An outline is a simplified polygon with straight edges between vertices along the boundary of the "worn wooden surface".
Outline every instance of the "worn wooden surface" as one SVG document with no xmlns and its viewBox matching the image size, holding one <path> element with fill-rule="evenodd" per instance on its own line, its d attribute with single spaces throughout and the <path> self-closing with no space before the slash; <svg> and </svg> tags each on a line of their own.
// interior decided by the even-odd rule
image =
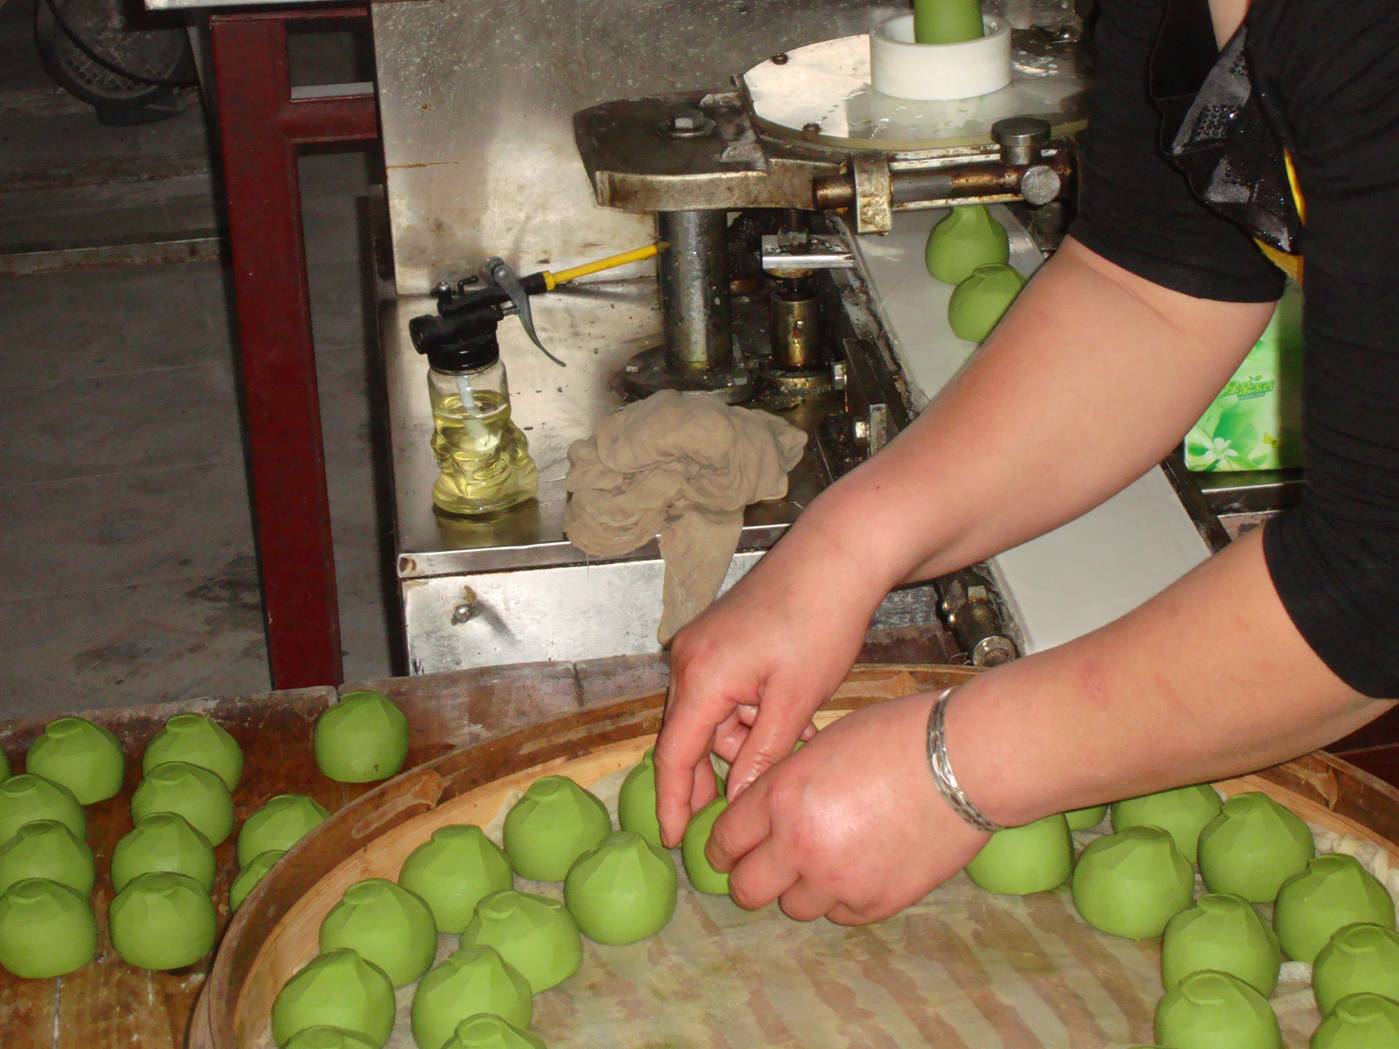
<svg viewBox="0 0 1399 1049">
<path fill-rule="evenodd" d="M 310 739 L 315 718 L 336 698 L 334 689 L 318 688 L 79 713 L 114 732 L 124 745 L 128 770 L 121 794 L 87 809 L 87 840 L 95 855 L 99 874 L 92 898 L 100 932 L 97 960 L 80 971 L 56 980 L 20 980 L 0 970 L 0 1049 L 106 1049 L 113 1046 L 170 1049 L 184 1046 L 191 1014 L 213 960 L 212 955 L 188 971 L 155 974 L 127 966 L 114 952 L 106 932 L 106 912 L 111 899 L 110 856 L 117 841 L 130 830 L 129 799 L 140 779 L 140 759 L 146 745 L 171 715 L 190 711 L 205 714 L 224 726 L 244 749 L 245 775 L 234 795 L 237 825 L 276 793 L 306 793 L 333 811 L 373 787 L 333 783 L 317 771 Z M 405 710 L 411 729 L 409 765 L 419 765 L 466 743 L 482 742 L 527 725 L 605 701 L 650 693 L 665 686 L 665 664 L 659 657 L 633 657 L 574 664 L 533 664 L 486 668 L 414 678 L 348 683 L 340 691 L 373 688 L 386 692 Z M 23 771 L 24 751 L 46 722 L 31 720 L 0 723 L 0 744 L 15 772 Z M 216 850 L 219 865 L 214 894 L 222 933 L 228 922 L 227 890 L 236 872 L 235 833 Z"/>
</svg>

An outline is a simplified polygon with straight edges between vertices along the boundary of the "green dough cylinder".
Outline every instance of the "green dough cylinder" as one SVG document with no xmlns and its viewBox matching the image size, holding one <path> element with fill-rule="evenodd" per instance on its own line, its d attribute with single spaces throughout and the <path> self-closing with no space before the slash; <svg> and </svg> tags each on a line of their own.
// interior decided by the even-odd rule
<svg viewBox="0 0 1399 1049">
<path fill-rule="evenodd" d="M 547 1049 L 543 1040 L 498 1016 L 490 1014 L 479 1014 L 462 1021 L 458 1026 L 452 1039 L 447 1043 L 447 1049 Z"/>
<path fill-rule="evenodd" d="M 978 266 L 996 264 L 1006 264 L 1009 259 L 1008 233 L 983 204 L 971 204 L 952 208 L 947 216 L 937 223 L 930 233 L 925 250 L 925 263 L 930 276 L 944 283 L 956 285 L 969 278 Z"/>
<path fill-rule="evenodd" d="M 1273 932 L 1248 902 L 1237 896 L 1208 894 L 1199 898 L 1194 906 L 1173 917 L 1165 930 L 1162 951 L 1162 979 L 1166 991 L 1174 990 L 1188 974 L 1205 970 L 1224 972 L 1239 978 L 1267 998 L 1277 986 L 1281 961 L 1281 951 Z"/>
<path fill-rule="evenodd" d="M 32 878 L 16 883 L 0 899 L 0 965 L 17 977 L 29 979 L 48 979 L 76 971 L 94 958 L 97 944 L 97 927 L 95 917 L 87 900 L 69 887 L 44 879 Z"/>
<path fill-rule="evenodd" d="M 307 1028 L 297 1034 L 288 1042 L 286 1049 L 378 1049 L 374 1042 L 357 1033 L 325 1025 Z"/>
<path fill-rule="evenodd" d="M 1051 890 L 1063 884 L 1072 872 L 1074 860 L 1073 842 L 1065 816 L 1056 814 L 1023 826 L 1004 829 L 993 834 L 979 853 L 965 868 L 972 881 L 985 891 L 1006 895 L 1024 895 Z"/>
<path fill-rule="evenodd" d="M 185 713 L 171 717 L 147 746 L 142 759 L 143 775 L 149 775 L 154 768 L 170 762 L 181 762 L 202 767 L 218 775 L 231 793 L 241 781 L 243 758 L 240 747 L 230 734 L 212 719 L 198 714 Z"/>
<path fill-rule="evenodd" d="M 274 1040 L 279 1047 L 285 1047 L 299 1033 L 311 1027 L 328 1026 L 348 1031 L 365 1039 L 376 1049 L 381 1049 L 391 1034 L 395 1018 L 394 989 L 387 975 L 349 950 L 338 950 L 315 957 L 286 983 L 278 994 L 272 1009 L 271 1026 Z"/>
<path fill-rule="evenodd" d="M 505 961 L 524 976 L 536 995 L 562 982 L 578 970 L 582 961 L 582 942 L 576 922 L 563 903 L 533 894 L 507 890 L 486 897 L 478 905 L 475 915 L 462 934 L 460 951 L 484 945 L 494 948 Z"/>
<path fill-rule="evenodd" d="M 416 981 L 429 970 L 436 955 L 437 931 L 429 906 L 412 892 L 387 879 L 365 879 L 348 887 L 341 900 L 327 914 L 319 929 L 319 947 L 322 954 L 339 949 L 351 949 L 386 973 L 396 987 Z"/>
<path fill-rule="evenodd" d="M 1313 987 L 1319 1010 L 1327 1017 L 1342 998 L 1359 993 L 1375 993 L 1399 1002 L 1399 933 L 1380 925 L 1362 923 L 1345 926 L 1335 933 L 1314 960 Z"/>
<path fill-rule="evenodd" d="M 138 968 L 160 971 L 186 967 L 200 960 L 213 948 L 216 934 L 216 912 L 207 892 L 198 882 L 181 874 L 156 872 L 139 875 L 114 897 L 108 911 L 109 929 L 114 947 L 125 962 Z"/>
<path fill-rule="evenodd" d="M 979 0 L 914 0 L 914 41 L 920 44 L 952 44 L 980 38 L 984 35 L 981 7 Z"/>
<path fill-rule="evenodd" d="M 242 868 L 232 882 L 229 889 L 229 903 L 230 913 L 235 913 L 243 903 L 247 897 L 272 867 L 284 854 L 284 850 L 269 850 L 255 856 L 248 865 Z"/>
<path fill-rule="evenodd" d="M 420 982 L 413 996 L 410 1016 L 413 1036 L 418 1049 L 442 1049 L 453 1037 L 458 1026 L 470 1017 L 483 1013 L 495 1015 L 519 1027 L 527 1027 L 532 1017 L 533 1008 L 531 987 L 525 976 L 505 961 L 497 951 L 487 945 L 462 949 L 435 968 Z"/>
<path fill-rule="evenodd" d="M 714 799 L 693 815 L 682 840 L 682 861 L 691 884 L 697 891 L 715 895 L 727 894 L 729 890 L 729 876 L 714 869 L 710 864 L 705 854 L 705 848 L 710 837 L 715 823 L 727 807 L 727 802 L 722 796 Z"/>
<path fill-rule="evenodd" d="M 1267 1001 L 1254 989 L 1234 976 L 1218 972 L 1204 971 L 1190 974 L 1158 1003 L 1155 1019 L 1155 1037 L 1162 1045 L 1190 1049 L 1284 1049 L 1279 1024 Z"/>
<path fill-rule="evenodd" d="M 212 847 L 207 839 L 181 816 L 170 812 L 156 812 L 144 818 L 118 842 L 112 854 L 111 869 L 113 888 L 119 892 L 138 875 L 154 872 L 170 872 L 186 875 L 200 884 L 206 892 L 212 890 L 216 872 L 216 861 Z"/>
<path fill-rule="evenodd" d="M 86 898 L 95 883 L 95 865 L 92 850 L 65 825 L 53 820 L 41 820 L 23 825 L 13 837 L 0 848 L 0 896 L 17 882 L 32 878 L 44 879 L 62 884 Z"/>
<path fill-rule="evenodd" d="M 514 870 L 525 878 L 540 881 L 562 881 L 577 858 L 597 845 L 611 832 L 611 822 L 606 808 L 600 800 L 567 777 L 547 775 L 534 782 L 507 815 L 502 834 L 504 849 Z"/>
<path fill-rule="evenodd" d="M 1152 938 L 1162 935 L 1169 921 L 1191 904 L 1194 888 L 1193 871 L 1166 831 L 1150 827 L 1136 827 L 1095 840 L 1080 857 L 1072 879 L 1072 896 L 1080 914 L 1088 923 L 1103 932 L 1132 939 Z"/>
<path fill-rule="evenodd" d="M 382 693 L 370 691 L 348 692 L 317 719 L 313 739 L 316 761 L 323 774 L 337 782 L 358 783 L 379 781 L 394 775 L 402 768 L 408 752 L 409 734 L 407 721 L 401 710 Z"/>
<path fill-rule="evenodd" d="M 1090 830 L 1100 825 L 1107 814 L 1108 808 L 1107 804 L 1068 811 L 1065 815 L 1070 831 Z"/>
<path fill-rule="evenodd" d="M 439 932 L 459 935 L 469 922 L 479 901 L 489 894 L 513 888 L 513 872 L 503 851 L 477 826 L 455 825 L 440 828 L 405 859 L 398 878 L 399 884 L 421 897 L 430 907 Z"/>
<path fill-rule="evenodd" d="M 237 863 L 244 868 L 255 856 L 268 851 L 286 851 L 329 816 L 328 811 L 308 796 L 297 794 L 276 795 L 247 819 L 240 830 L 237 843 Z"/>
<path fill-rule="evenodd" d="M 1310 1049 L 1399 1049 L 1399 1002 L 1373 993 L 1362 993 L 1343 998 L 1313 1036 Z"/>
<path fill-rule="evenodd" d="M 976 267 L 970 275 L 957 285 L 949 299 L 948 316 L 951 328 L 959 338 L 978 343 L 986 339 L 1024 286 L 1025 280 L 1014 268 L 1004 264 L 989 264 Z"/>
<path fill-rule="evenodd" d="M 663 848 L 657 810 L 656 777 L 653 748 L 648 748 L 641 761 L 627 775 L 620 790 L 618 802 L 618 822 L 621 830 L 639 833 L 649 844 Z M 716 790 L 722 791 L 721 780 L 709 765 L 710 774 L 714 775 Z M 703 766 L 698 774 L 704 775 Z"/>
<path fill-rule="evenodd" d="M 232 832 L 234 820 L 233 802 L 226 786 L 218 775 L 202 767 L 181 762 L 171 762 L 156 766 L 132 794 L 131 809 L 133 822 L 137 824 L 149 815 L 159 812 L 171 812 L 182 816 L 214 846 L 221 844 Z"/>
<path fill-rule="evenodd" d="M 1168 832 L 1182 855 L 1193 865 L 1197 860 L 1198 841 L 1204 827 L 1221 813 L 1222 807 L 1218 794 L 1207 783 L 1174 789 L 1117 802 L 1111 806 L 1112 828 L 1118 832 L 1141 826 L 1157 827 Z"/>
<path fill-rule="evenodd" d="M 73 794 L 65 787 L 27 773 L 9 778 L 0 784 L 0 844 L 9 841 L 24 824 L 40 820 L 52 820 L 62 823 L 79 839 L 85 838 L 85 813 Z"/>
<path fill-rule="evenodd" d="M 596 942 L 615 945 L 629 944 L 656 934 L 669 922 L 676 908 L 678 888 L 673 859 L 662 847 L 652 845 L 636 832 L 620 831 L 609 836 L 603 843 L 580 858 L 569 872 L 565 884 L 565 901 L 583 933 Z"/>
<path fill-rule="evenodd" d="M 1315 854 L 1313 838 L 1306 824 L 1293 813 L 1258 791 L 1231 796 L 1223 805 L 1222 811 L 1205 826 L 1199 836 L 1198 860 L 1201 874 L 1211 892 L 1230 893 L 1255 903 L 1273 903 L 1284 880 L 1303 871 Z"/>
<path fill-rule="evenodd" d="M 80 717 L 63 717 L 49 723 L 41 734 L 30 745 L 26 754 L 26 771 L 68 788 L 82 806 L 109 799 L 119 793 L 123 781 L 125 765 L 121 744 L 110 731 Z"/>
<path fill-rule="evenodd" d="M 1305 871 L 1288 879 L 1279 891 L 1274 911 L 1274 926 L 1284 953 L 1291 959 L 1312 963 L 1334 934 L 1347 925 L 1358 923 L 1373 923 L 1392 930 L 1396 925 L 1395 904 L 1382 884 L 1352 857 L 1338 854 L 1321 856 L 1311 860 Z"/>
</svg>

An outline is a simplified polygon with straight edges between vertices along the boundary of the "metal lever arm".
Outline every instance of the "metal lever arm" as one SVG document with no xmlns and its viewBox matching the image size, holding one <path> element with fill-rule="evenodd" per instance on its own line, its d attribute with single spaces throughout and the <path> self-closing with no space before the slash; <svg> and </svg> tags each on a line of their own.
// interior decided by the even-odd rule
<svg viewBox="0 0 1399 1049">
<path fill-rule="evenodd" d="M 483 268 L 483 276 L 486 281 L 501 289 L 508 297 L 526 333 L 537 348 L 552 361 L 561 367 L 567 367 L 566 363 L 555 356 L 544 346 L 538 336 L 533 323 L 529 297 L 520 280 L 508 263 L 499 257 L 490 257 L 485 262 Z"/>
</svg>

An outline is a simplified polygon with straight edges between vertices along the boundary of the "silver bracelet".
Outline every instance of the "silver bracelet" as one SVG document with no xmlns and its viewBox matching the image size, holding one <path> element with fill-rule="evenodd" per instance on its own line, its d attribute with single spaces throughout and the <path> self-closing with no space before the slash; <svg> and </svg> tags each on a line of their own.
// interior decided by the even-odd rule
<svg viewBox="0 0 1399 1049">
<path fill-rule="evenodd" d="M 929 714 L 927 736 L 927 748 L 928 760 L 933 779 L 940 793 L 957 815 L 973 828 L 988 833 L 993 833 L 1004 828 L 988 819 L 973 803 L 959 784 L 948 757 L 945 724 L 947 707 L 956 688 L 945 689 L 935 700 Z"/>
</svg>

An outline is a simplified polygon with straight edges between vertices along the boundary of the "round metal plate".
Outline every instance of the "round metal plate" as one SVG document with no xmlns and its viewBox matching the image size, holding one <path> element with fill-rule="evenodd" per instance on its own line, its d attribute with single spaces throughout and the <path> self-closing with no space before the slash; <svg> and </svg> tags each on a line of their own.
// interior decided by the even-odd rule
<svg viewBox="0 0 1399 1049">
<path fill-rule="evenodd" d="M 868 36 L 859 34 L 810 44 L 754 66 L 743 75 L 757 121 L 766 133 L 848 148 L 900 151 L 981 145 L 990 141 L 989 130 L 994 121 L 1011 116 L 1035 116 L 1049 121 L 1056 137 L 1082 128 L 1086 118 L 1086 81 L 1075 69 L 1071 58 L 1033 46 L 1034 30 L 1015 32 L 1012 39 L 1012 81 L 1002 90 L 976 98 L 935 102 L 905 100 L 877 94 L 870 87 Z"/>
</svg>

